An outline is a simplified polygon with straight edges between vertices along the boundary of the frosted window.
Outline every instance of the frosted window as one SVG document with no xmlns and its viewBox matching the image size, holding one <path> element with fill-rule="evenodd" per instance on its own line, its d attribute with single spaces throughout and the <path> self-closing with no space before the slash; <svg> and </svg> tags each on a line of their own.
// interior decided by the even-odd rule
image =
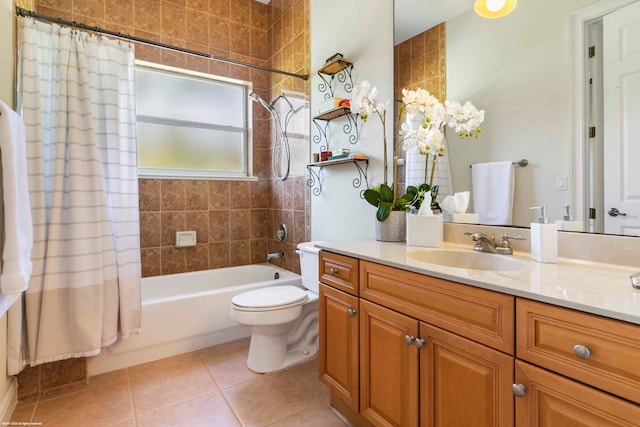
<svg viewBox="0 0 640 427">
<path fill-rule="evenodd" d="M 139 175 L 222 177 L 248 176 L 248 154 L 249 150 L 247 118 L 247 87 L 243 84 L 218 80 L 214 76 L 192 75 L 188 71 L 157 69 L 136 65 L 136 101 Z"/>
</svg>

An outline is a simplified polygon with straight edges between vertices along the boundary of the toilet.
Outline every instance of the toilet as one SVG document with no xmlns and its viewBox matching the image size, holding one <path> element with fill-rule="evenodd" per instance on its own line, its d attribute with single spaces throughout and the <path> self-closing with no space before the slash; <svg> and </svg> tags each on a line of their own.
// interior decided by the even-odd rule
<svg viewBox="0 0 640 427">
<path fill-rule="evenodd" d="M 239 294 L 232 298 L 231 319 L 252 331 L 247 365 L 250 370 L 259 373 L 275 372 L 316 357 L 318 350 L 318 253 L 320 249 L 314 246 L 315 242 L 298 243 L 297 252 L 300 257 L 301 273 L 301 286 L 284 285 L 257 289 Z"/>
</svg>

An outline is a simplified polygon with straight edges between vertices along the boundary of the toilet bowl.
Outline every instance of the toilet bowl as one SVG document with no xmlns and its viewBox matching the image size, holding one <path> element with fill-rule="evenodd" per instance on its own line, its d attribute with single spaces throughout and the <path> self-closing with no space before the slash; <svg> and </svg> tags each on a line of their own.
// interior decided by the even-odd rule
<svg viewBox="0 0 640 427">
<path fill-rule="evenodd" d="M 275 372 L 316 357 L 318 350 L 318 255 L 319 249 L 314 246 L 314 242 L 299 243 L 297 252 L 300 257 L 302 282 L 300 287 L 290 285 L 265 287 L 242 293 L 232 298 L 231 319 L 251 330 L 252 334 L 247 362 L 248 368 L 257 373 Z"/>
</svg>

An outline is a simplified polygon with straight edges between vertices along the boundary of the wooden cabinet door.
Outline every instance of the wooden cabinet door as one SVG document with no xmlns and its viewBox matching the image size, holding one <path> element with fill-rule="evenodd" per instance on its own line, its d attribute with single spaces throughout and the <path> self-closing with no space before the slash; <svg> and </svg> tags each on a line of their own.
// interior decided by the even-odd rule
<svg viewBox="0 0 640 427">
<path fill-rule="evenodd" d="M 319 298 L 319 333 L 320 343 L 319 368 L 320 380 L 326 385 L 350 407 L 357 412 L 359 403 L 358 334 L 358 298 L 320 283 Z"/>
<path fill-rule="evenodd" d="M 606 393 L 522 361 L 516 360 L 515 379 L 516 383 L 524 386 L 524 396 L 516 398 L 516 418 L 518 427 L 552 427 L 561 426 L 565 427 L 636 426 L 640 424 L 640 406 Z"/>
<path fill-rule="evenodd" d="M 418 321 L 412 318 L 361 299 L 360 304 L 360 388 L 360 414 L 375 426 L 397 426 L 410 427 L 417 426 L 419 421 L 418 416 L 418 349 L 412 340 L 418 335 Z"/>
<path fill-rule="evenodd" d="M 514 376 L 514 357 L 461 337 L 433 326 L 420 322 L 420 339 L 425 342 L 420 351 L 420 416 L 421 426 L 444 427 L 471 426 L 475 427 L 490 426 L 514 426 L 514 398 L 511 388 Z"/>
</svg>

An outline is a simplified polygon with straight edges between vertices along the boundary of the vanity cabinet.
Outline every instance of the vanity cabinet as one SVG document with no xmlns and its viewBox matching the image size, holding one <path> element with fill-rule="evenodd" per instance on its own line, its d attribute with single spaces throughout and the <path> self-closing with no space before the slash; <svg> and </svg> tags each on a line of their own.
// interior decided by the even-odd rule
<svg viewBox="0 0 640 427">
<path fill-rule="evenodd" d="M 331 389 L 332 404 L 357 426 L 514 426 L 518 427 L 593 426 L 640 426 L 640 326 L 566 308 L 453 282 L 368 261 L 321 251 L 320 376 Z M 348 310 L 357 310 L 349 317 Z"/>
<path fill-rule="evenodd" d="M 514 298 L 490 291 L 470 287 L 361 260 L 322 251 L 320 255 L 320 378 L 331 390 L 333 404 L 336 397 L 357 414 L 355 418 L 348 416 L 355 425 L 398 426 L 434 426 L 438 425 L 513 426 L 514 399 L 512 394 L 514 337 L 513 324 Z M 347 307 L 354 307 L 357 301 L 358 313 L 348 320 Z M 349 347 L 349 338 L 358 335 L 357 348 Z M 358 290 L 351 290 L 355 276 L 360 280 Z M 349 320 L 358 317 L 358 331 L 353 331 L 354 323 Z M 359 392 L 352 388 L 356 371 Z M 360 363 L 353 365 L 353 356 L 357 351 Z M 360 268 L 357 277 L 352 268 L 356 264 Z M 334 346 L 333 354 L 323 343 Z"/>
<path fill-rule="evenodd" d="M 330 287 L 321 283 L 319 294 L 319 314 L 321 321 L 319 328 L 319 346 L 320 350 L 319 363 L 320 380 L 339 398 L 349 407 L 357 412 L 359 408 L 359 351 L 358 347 L 359 337 L 359 326 L 358 321 L 359 303 L 357 297 Z"/>
</svg>

